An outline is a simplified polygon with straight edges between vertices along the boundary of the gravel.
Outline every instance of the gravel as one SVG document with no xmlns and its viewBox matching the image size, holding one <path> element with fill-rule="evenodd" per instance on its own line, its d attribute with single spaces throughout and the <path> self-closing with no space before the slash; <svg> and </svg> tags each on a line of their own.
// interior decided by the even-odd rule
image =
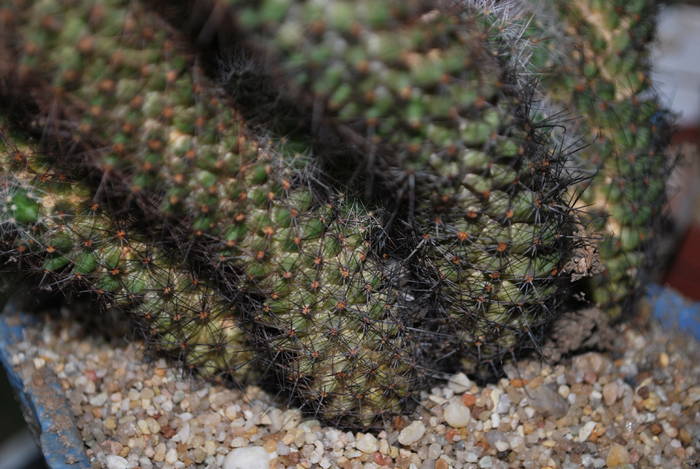
<svg viewBox="0 0 700 469">
<path fill-rule="evenodd" d="M 665 333 L 656 324 L 624 324 L 616 327 L 618 343 L 609 353 L 587 352 L 553 365 L 532 359 L 506 365 L 507 377 L 480 387 L 461 372 L 424 394 L 420 408 L 412 414 L 395 418 L 380 431 L 365 433 L 342 431 L 302 416 L 297 409 L 285 407 L 258 388 L 232 389 L 185 376 L 163 360 L 144 361 L 142 343 L 119 345 L 88 335 L 76 324 L 48 320 L 26 333 L 26 339 L 12 348 L 12 362 L 27 383 L 47 370 L 55 374 L 62 386 L 94 467 L 114 469 L 211 467 L 260 469 L 287 468 L 398 469 L 502 468 L 690 468 L 700 464 L 700 343 L 678 333 Z"/>
</svg>

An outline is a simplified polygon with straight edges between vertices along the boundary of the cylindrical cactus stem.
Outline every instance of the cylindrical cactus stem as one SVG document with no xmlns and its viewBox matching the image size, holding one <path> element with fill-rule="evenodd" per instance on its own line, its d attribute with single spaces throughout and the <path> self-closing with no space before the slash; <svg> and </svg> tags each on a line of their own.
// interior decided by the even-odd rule
<svg viewBox="0 0 700 469">
<path fill-rule="evenodd" d="M 239 327 L 241 315 L 224 297 L 161 249 L 145 240 L 125 223 L 118 223 L 100 210 L 88 188 L 66 175 L 47 166 L 47 158 L 27 139 L 4 128 L 0 128 L 0 225 L 2 229 L 0 240 L 5 268 L 18 268 L 41 277 L 42 284 L 65 291 L 91 292 L 98 298 L 102 307 L 119 309 L 130 313 L 148 332 L 148 339 L 157 350 L 181 360 L 184 366 L 196 369 L 202 376 L 213 377 L 225 372 L 240 383 L 248 383 L 258 367 L 251 365 L 254 356 L 249 333 Z"/>
<path fill-rule="evenodd" d="M 582 117 L 572 122 L 572 130 L 591 143 L 578 154 L 588 169 L 599 170 L 582 196 L 581 201 L 590 206 L 590 215 L 602 234 L 600 253 L 605 272 L 592 279 L 593 300 L 616 318 L 633 304 L 653 263 L 653 242 L 663 219 L 666 183 L 670 165 L 665 149 L 669 140 L 670 119 L 668 113 L 660 105 L 651 87 L 648 46 L 653 36 L 656 1 L 642 0 L 629 2 L 588 0 L 577 2 L 548 0 L 530 2 L 539 12 L 531 23 L 531 33 L 548 38 L 538 44 L 537 63 L 533 65 L 541 71 L 546 95 L 551 101 Z"/>
<path fill-rule="evenodd" d="M 232 108 L 192 64 L 194 60 L 178 34 L 136 2 L 45 1 L 21 8 L 22 0 L 15 0 L 9 15 L 12 48 L 18 56 L 18 72 L 8 80 L 32 95 L 41 115 L 53 119 L 45 125 L 64 124 L 55 134 L 68 134 L 88 147 L 87 160 L 104 172 L 118 172 L 121 182 L 148 201 L 143 208 L 158 217 L 164 215 L 193 236 L 193 252 L 224 274 L 240 273 L 239 285 L 257 305 L 250 315 L 267 334 L 259 338 L 268 349 L 273 366 L 285 375 L 284 386 L 325 419 L 367 424 L 374 418 L 396 412 L 417 393 L 416 336 L 406 299 L 397 292 L 395 273 L 371 252 L 370 241 L 379 224 L 356 202 L 315 192 L 309 161 L 288 144 L 259 130 L 248 130 Z"/>
<path fill-rule="evenodd" d="M 315 2 L 300 0 L 221 0 L 230 8 L 235 29 L 219 33 L 240 37 L 291 101 L 299 102 L 303 115 L 311 116 L 362 151 L 366 168 L 378 177 L 400 207 L 420 242 L 421 275 L 431 275 L 438 286 L 435 296 L 469 350 L 479 355 L 479 360 L 492 359 L 516 345 L 515 337 L 530 339 L 535 328 L 551 320 L 559 273 L 572 248 L 570 206 L 566 192 L 571 183 L 563 171 L 564 160 L 545 131 L 538 131 L 528 112 L 530 101 L 491 42 L 497 42 L 496 32 L 489 29 L 488 21 L 476 11 L 455 8 L 436 9 L 440 2 L 376 0 Z"/>
</svg>

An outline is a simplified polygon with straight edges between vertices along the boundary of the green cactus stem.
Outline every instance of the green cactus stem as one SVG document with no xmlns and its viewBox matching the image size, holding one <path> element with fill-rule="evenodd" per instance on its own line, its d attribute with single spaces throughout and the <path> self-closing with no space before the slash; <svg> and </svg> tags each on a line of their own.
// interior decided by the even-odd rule
<svg viewBox="0 0 700 469">
<path fill-rule="evenodd" d="M 569 109 L 582 117 L 572 123 L 569 130 L 591 143 L 578 154 L 586 168 L 598 172 L 582 195 L 581 202 L 590 206 L 589 219 L 602 235 L 600 254 L 605 271 L 592 279 L 591 286 L 594 302 L 609 312 L 612 318 L 618 317 L 632 305 L 639 294 L 654 263 L 653 246 L 663 217 L 666 183 L 670 162 L 665 150 L 669 140 L 670 121 L 668 113 L 661 107 L 651 87 L 648 46 L 653 36 L 653 18 L 657 7 L 655 2 L 643 0 L 630 2 L 588 0 L 576 3 L 553 0 L 541 2 L 529 2 L 536 14 L 530 24 L 530 35 L 543 39 L 537 43 L 534 66 L 541 72 L 546 96 L 556 105 Z"/>
<path fill-rule="evenodd" d="M 213 377 L 224 371 L 240 383 L 249 382 L 256 369 L 251 363 L 254 357 L 249 334 L 239 328 L 240 313 L 220 294 L 161 249 L 156 247 L 126 225 L 115 221 L 101 211 L 88 188 L 64 174 L 47 167 L 47 159 L 31 141 L 4 128 L 0 133 L 0 166 L 3 170 L 0 203 L 1 244 L 5 268 L 17 269 L 40 276 L 43 284 L 66 291 L 90 291 L 97 297 L 104 308 L 119 308 L 144 325 L 156 350 L 182 360 L 183 364 L 204 376 Z"/>
<path fill-rule="evenodd" d="M 376 417 L 398 412 L 414 395 L 417 366 L 413 357 L 418 341 L 408 332 L 411 319 L 384 261 L 375 259 L 369 245 L 378 223 L 358 204 L 331 194 L 325 197 L 314 190 L 312 168 L 293 145 L 264 134 L 261 129 L 248 129 L 223 97 L 193 65 L 194 59 L 179 35 L 152 14 L 128 0 L 97 4 L 89 1 L 43 1 L 22 9 L 18 0 L 10 14 L 19 66 L 12 80 L 34 97 L 49 135 L 69 134 L 88 148 L 87 161 L 105 174 L 112 174 L 136 195 L 150 200 L 143 206 L 157 218 L 166 215 L 192 235 L 196 253 L 248 294 L 255 305 L 249 316 L 265 330 L 258 342 L 267 347 L 271 365 L 283 374 L 283 387 L 294 392 L 314 412 L 330 420 L 342 419 L 367 424 Z M 232 268 L 241 279 L 230 278 Z"/>
<path fill-rule="evenodd" d="M 499 54 L 497 31 L 490 30 L 484 16 L 473 10 L 437 10 L 433 2 L 376 0 L 315 2 L 299 0 L 227 0 L 220 2 L 230 7 L 235 30 L 223 29 L 218 34 L 242 39 L 290 101 L 298 102 L 302 116 L 312 116 L 333 130 L 349 146 L 360 147 L 362 165 L 386 187 L 377 191 L 399 201 L 402 217 L 410 223 L 411 235 L 393 235 L 418 239 L 417 277 L 432 277 L 436 303 L 446 310 L 449 324 L 468 353 L 477 356 L 476 362 L 495 359 L 524 340 L 530 341 L 536 329 L 552 320 L 553 300 L 560 291 L 560 274 L 574 243 L 571 239 L 571 208 L 566 193 L 572 182 L 563 173 L 564 159 L 546 132 L 539 130 L 528 114 L 530 95 L 523 91 Z M 344 162 L 325 161 L 331 168 Z"/>
</svg>

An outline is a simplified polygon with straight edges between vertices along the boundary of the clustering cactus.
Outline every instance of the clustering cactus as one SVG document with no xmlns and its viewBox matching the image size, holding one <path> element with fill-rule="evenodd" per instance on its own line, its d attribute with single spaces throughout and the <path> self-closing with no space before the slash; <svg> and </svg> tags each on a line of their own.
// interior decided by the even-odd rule
<svg viewBox="0 0 700 469">
<path fill-rule="evenodd" d="M 256 369 L 251 365 L 254 355 L 249 335 L 238 325 L 242 317 L 220 292 L 192 273 L 186 266 L 173 260 L 172 254 L 160 249 L 126 224 L 117 222 L 103 213 L 87 187 L 51 167 L 47 158 L 31 143 L 3 126 L 0 142 L 0 165 L 3 169 L 0 193 L 0 205 L 2 234 L 1 245 L 7 269 L 18 269 L 41 276 L 45 285 L 95 293 L 104 307 L 117 308 L 131 311 L 150 333 L 157 349 L 180 358 L 185 366 L 197 369 L 201 374 L 212 377 L 224 371 L 240 382 L 249 382 Z"/>
<path fill-rule="evenodd" d="M 563 174 L 563 158 L 549 135 L 536 127 L 529 114 L 530 95 L 518 86 L 508 65 L 497 56 L 501 51 L 484 15 L 473 8 L 464 12 L 435 10 L 433 2 L 333 1 L 320 3 L 288 0 L 256 2 L 230 0 L 223 3 L 231 7 L 233 28 L 219 33 L 238 38 L 260 64 L 267 64 L 268 78 L 278 85 L 282 98 L 296 103 L 303 119 L 316 120 L 308 125 L 330 131 L 356 148 L 360 174 L 364 169 L 367 179 L 380 181 L 372 191 L 390 195 L 391 214 L 400 213 L 409 226 L 400 224 L 389 229 L 398 237 L 419 240 L 414 274 L 432 279 L 434 295 L 432 308 L 442 308 L 448 317 L 448 328 L 466 352 L 478 353 L 478 362 L 498 357 L 551 318 L 552 300 L 559 288 L 556 279 L 574 244 L 570 236 L 572 220 L 566 194 L 572 181 Z M 331 170 L 348 166 L 332 151 L 325 162 Z"/>
<path fill-rule="evenodd" d="M 181 359 L 209 376 L 225 372 L 245 382 L 249 370 L 271 368 L 281 380 L 279 385 L 323 418 L 347 425 L 368 425 L 377 417 L 397 412 L 412 401 L 427 376 L 455 362 L 442 357 L 456 357 L 471 372 L 539 339 L 569 296 L 570 273 L 564 268 L 582 240 L 577 224 L 600 209 L 606 212 L 601 248 L 607 268 L 606 279 L 594 279 L 594 301 L 614 311 L 638 283 L 643 241 L 663 194 L 662 138 L 653 124 L 659 112 L 653 99 L 644 99 L 645 81 L 624 83 L 628 71 L 639 67 L 635 59 L 615 60 L 625 38 L 637 38 L 642 17 L 585 25 L 573 7 L 562 7 L 562 17 L 576 26 L 583 52 L 578 56 L 513 39 L 501 10 L 486 11 L 484 2 L 447 3 L 424 0 L 329 0 L 224 0 L 176 2 L 164 10 L 173 27 L 148 8 L 158 1 L 9 0 L 0 10 L 0 57 L 8 57 L 12 67 L 0 66 L 0 95 L 31 111 L 19 123 L 62 151 L 12 162 L 12 152 L 5 151 L 6 204 L 2 213 L 7 259 L 25 259 L 23 269 L 48 272 L 62 284 L 84 282 L 115 306 L 133 310 L 166 350 L 179 343 Z M 603 169 L 582 197 L 596 209 L 587 213 L 574 206 L 579 178 L 551 123 L 540 120 L 532 99 L 543 95 L 584 115 L 576 134 L 587 137 L 599 130 L 605 138 L 583 154 L 601 158 Z M 183 32 L 193 11 L 215 12 L 218 37 L 253 59 L 266 86 L 232 90 L 232 84 L 214 85 L 225 73 L 212 66 L 212 56 L 226 62 L 230 50 L 207 43 L 191 44 Z M 131 218 L 148 220 L 137 235 L 130 226 L 115 239 L 113 215 L 90 212 L 92 199 L 123 203 Z M 163 245 L 186 247 L 193 276 L 162 252 Z M 539 15 L 525 35 L 533 42 L 550 30 L 551 15 Z M 67 168 L 86 174 L 85 182 L 57 184 L 54 176 Z M 595 19 L 622 12 L 590 0 Z M 539 86 L 525 75 L 558 69 Z M 596 102 L 573 77 L 582 77 L 599 95 Z M 631 143 L 619 122 L 632 123 L 638 131 Z M 524 50 L 535 55 L 531 63 L 521 63 Z M 293 132 L 284 136 L 289 120 L 298 122 Z M 52 176 L 45 180 L 32 176 L 36 172 Z M 266 110 L 255 117 L 257 103 Z"/>
<path fill-rule="evenodd" d="M 12 21 L 20 41 L 16 84 L 32 92 L 41 113 L 61 128 L 45 127 L 49 134 L 58 135 L 67 130 L 73 139 L 85 143 L 87 161 L 104 173 L 116 173 L 119 181 L 140 199 L 147 214 L 157 206 L 160 215 L 183 218 L 182 229 L 194 238 L 194 251 L 229 276 L 228 280 L 246 290 L 254 307 L 249 316 L 264 329 L 264 340 L 285 380 L 313 407 L 323 401 L 321 413 L 330 419 L 341 414 L 356 414 L 361 422 L 398 408 L 410 394 L 415 367 L 411 354 L 414 346 L 406 337 L 407 318 L 402 309 L 399 294 L 384 277 L 384 266 L 368 251 L 375 220 L 358 204 L 338 198 L 317 199 L 307 179 L 310 169 L 292 147 L 262 134 L 262 130 L 247 130 L 236 113 L 193 66 L 193 60 L 172 30 L 168 30 L 154 15 L 129 7 L 129 2 L 115 2 L 108 8 L 81 0 L 69 4 L 45 1 L 24 10 Z M 63 119 L 47 115 L 57 109 Z M 86 47 L 75 50 L 76 41 Z"/>
</svg>

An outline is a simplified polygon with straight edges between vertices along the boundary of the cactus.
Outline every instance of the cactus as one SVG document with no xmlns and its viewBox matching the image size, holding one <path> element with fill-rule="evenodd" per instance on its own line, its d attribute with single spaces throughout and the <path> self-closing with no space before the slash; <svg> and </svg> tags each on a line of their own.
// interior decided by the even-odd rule
<svg viewBox="0 0 700 469">
<path fill-rule="evenodd" d="M 104 308 L 118 308 L 128 312 L 148 330 L 156 350 L 174 356 L 201 375 L 213 377 L 223 370 L 239 382 L 250 382 L 257 368 L 251 365 L 254 356 L 249 334 L 239 327 L 241 315 L 219 292 L 197 277 L 186 267 L 175 262 L 169 254 L 148 241 L 125 223 L 119 223 L 103 213 L 86 186 L 51 168 L 37 146 L 20 135 L 4 129 L 0 135 L 0 165 L 3 169 L 0 202 L 2 256 L 6 267 L 40 275 L 44 284 L 67 290 L 93 292 Z"/>
<path fill-rule="evenodd" d="M 425 0 L 331 0 L 324 2 L 297 0 L 221 0 L 176 2 L 163 9 L 171 26 L 146 6 L 162 6 L 161 1 L 9 0 L 0 9 L 0 57 L 9 57 L 13 67 L 0 66 L 0 94 L 28 111 L 17 122 L 63 149 L 32 164 L 48 175 L 79 168 L 83 182 L 67 187 L 42 186 L 15 165 L 3 171 L 12 191 L 5 211 L 10 242 L 38 232 L 38 250 L 30 246 L 23 269 L 47 272 L 62 283 L 79 279 L 120 307 L 133 309 L 167 344 L 186 343 L 181 358 L 209 375 L 235 373 L 236 357 L 216 354 L 211 345 L 224 346 L 220 318 L 238 317 L 231 350 L 240 351 L 244 330 L 255 360 L 275 371 L 282 389 L 324 420 L 359 427 L 406 408 L 437 368 L 454 365 L 444 357 L 459 357 L 464 368 L 477 373 L 506 354 L 536 344 L 571 296 L 566 265 L 583 239 L 576 226 L 580 217 L 607 231 L 601 245 L 607 274 L 592 280 L 595 301 L 617 315 L 621 300 L 638 287 L 650 224 L 661 202 L 665 167 L 659 160 L 664 134 L 652 125 L 660 113 L 653 98 L 644 97 L 645 82 L 623 83 L 628 70 L 644 66 L 643 54 L 620 61 L 615 54 L 628 36 L 639 50 L 637 16 L 594 29 L 576 13 L 585 6 L 562 7 L 562 18 L 577 27 L 575 38 L 558 44 L 545 41 L 552 16 L 542 14 L 525 30 L 530 46 L 513 33 L 530 19 L 507 18 L 501 4 L 478 0 L 450 4 Z M 232 304 L 217 303 L 216 313 L 183 324 L 153 295 L 134 296 L 132 290 L 144 275 L 155 286 L 162 280 L 131 261 L 163 243 L 187 248 L 189 266 L 176 266 L 165 254 L 156 256 L 171 276 L 182 280 L 188 268 L 202 275 L 179 301 L 185 306 L 205 290 L 208 298 L 225 298 L 215 287 L 240 292 Z M 91 200 L 89 186 L 104 200 L 127 203 L 121 212 L 141 221 L 144 232 L 121 239 L 125 271 L 109 293 L 111 237 L 100 238 L 94 269 L 83 275 L 81 237 L 93 236 L 95 223 L 110 232 L 114 214 L 93 214 L 79 204 Z M 595 208 L 588 214 L 573 205 L 582 182 L 554 127 L 556 117 L 536 107 L 539 95 L 584 115 L 575 135 L 589 137 L 599 131 L 604 137 L 582 152 L 586 170 L 600 156 L 603 169 L 582 197 Z M 189 39 L 183 31 L 197 8 L 212 9 L 220 43 L 234 44 L 262 68 L 256 72 L 266 86 L 236 86 L 217 62 L 229 49 Z M 66 201 L 70 217 L 42 210 L 41 199 Z M 618 116 L 640 129 L 631 144 Z M 592 0 L 581 4 L 608 15 L 620 13 Z M 57 232 L 71 235 L 59 253 L 51 244 Z M 607 101 L 603 103 L 570 77 L 579 77 Z M 582 43 L 582 56 L 557 48 Z M 17 187 L 29 187 L 28 197 L 13 200 Z M 541 85 L 526 77 L 533 72 L 543 76 Z"/>
<path fill-rule="evenodd" d="M 249 129 L 192 64 L 193 58 L 179 41 L 179 36 L 151 14 L 127 8 L 128 2 L 114 2 L 108 7 L 81 1 L 70 2 L 70 8 L 60 2 L 44 1 L 19 14 L 13 25 L 22 41 L 17 83 L 33 92 L 40 111 L 59 109 L 67 128 L 73 138 L 88 145 L 87 161 L 128 188 L 147 213 L 157 207 L 156 216 L 182 217 L 202 257 L 248 294 L 254 306 L 250 316 L 262 328 L 261 341 L 286 382 L 309 406 L 329 419 L 350 415 L 365 423 L 386 412 L 396 412 L 412 393 L 415 366 L 407 328 L 411 323 L 381 261 L 374 259 L 369 250 L 374 220 L 359 204 L 332 196 L 320 201 L 309 178 L 312 169 L 292 146 L 264 135 L 262 129 Z M 59 135 L 64 129 L 48 128 L 49 134 Z"/>
<path fill-rule="evenodd" d="M 495 359 L 533 335 L 540 325 L 551 321 L 554 297 L 563 290 L 556 279 L 572 248 L 572 216 L 566 192 L 571 182 L 563 173 L 564 160 L 548 133 L 540 130 L 529 114 L 530 97 L 515 80 L 485 17 L 473 9 L 462 13 L 434 10 L 434 3 L 366 0 L 359 2 L 337 0 L 319 3 L 294 0 L 247 1 L 227 0 L 236 30 L 224 29 L 218 34 L 240 37 L 260 63 L 267 64 L 267 72 L 288 101 L 297 102 L 301 116 L 313 116 L 317 123 L 361 149 L 360 162 L 369 172 L 370 180 L 380 180 L 385 187 L 373 190 L 383 194 L 406 194 L 389 213 L 400 212 L 411 225 L 408 236 L 403 225 L 394 228 L 393 236 L 420 240 L 416 277 L 431 277 L 435 290 L 434 300 L 446 311 L 451 335 L 456 331 L 458 345 L 470 354 L 478 353 L 478 362 Z M 344 166 L 344 162 L 324 161 L 330 170 Z"/>
<path fill-rule="evenodd" d="M 660 227 L 665 199 L 665 183 L 670 164 L 664 151 L 669 139 L 670 120 L 667 112 L 662 109 L 651 88 L 647 47 L 652 38 L 656 6 L 655 2 L 644 0 L 629 2 L 604 2 L 589 0 L 574 3 L 555 0 L 539 1 L 526 1 L 528 16 L 524 21 L 529 25 L 528 34 L 537 41 L 532 67 L 540 73 L 547 98 L 559 108 L 569 109 L 582 117 L 569 124 L 567 131 L 591 143 L 578 154 L 586 169 L 598 172 L 583 193 L 580 201 L 589 205 L 588 218 L 602 236 L 600 251 L 604 272 L 590 280 L 593 301 L 615 318 L 630 310 L 655 262 L 653 244 Z"/>
</svg>

